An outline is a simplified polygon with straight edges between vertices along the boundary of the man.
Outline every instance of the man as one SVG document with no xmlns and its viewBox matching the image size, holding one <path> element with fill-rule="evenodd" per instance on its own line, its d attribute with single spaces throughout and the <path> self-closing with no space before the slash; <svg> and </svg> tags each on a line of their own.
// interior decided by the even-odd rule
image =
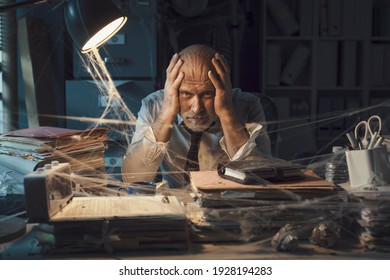
<svg viewBox="0 0 390 280">
<path fill-rule="evenodd" d="M 230 78 L 230 71 L 227 61 L 223 56 L 207 46 L 201 45 L 193 45 L 174 55 L 166 71 L 166 79 L 164 89 L 151 94 L 144 99 L 139 113 L 135 132 L 130 146 L 124 159 L 122 173 L 124 181 L 128 182 L 141 181 L 154 181 L 159 166 L 164 178 L 172 188 L 184 187 L 188 182 L 187 172 L 193 170 L 216 170 L 218 162 L 225 162 L 229 160 L 241 160 L 253 155 L 270 155 L 270 146 L 269 139 L 264 126 L 259 123 L 265 122 L 263 111 L 258 98 L 251 94 L 243 92 L 239 89 L 232 89 Z"/>
</svg>

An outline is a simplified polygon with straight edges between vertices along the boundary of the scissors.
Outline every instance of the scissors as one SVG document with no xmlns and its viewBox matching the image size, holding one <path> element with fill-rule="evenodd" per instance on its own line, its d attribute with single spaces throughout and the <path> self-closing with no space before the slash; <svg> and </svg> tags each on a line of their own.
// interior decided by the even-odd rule
<svg viewBox="0 0 390 280">
<path fill-rule="evenodd" d="M 382 122 L 381 118 L 377 115 L 373 115 L 366 121 L 362 121 L 357 124 L 355 128 L 355 137 L 357 140 L 360 147 L 360 149 L 369 149 L 375 146 L 375 145 L 377 141 L 380 136 L 382 126 Z"/>
</svg>

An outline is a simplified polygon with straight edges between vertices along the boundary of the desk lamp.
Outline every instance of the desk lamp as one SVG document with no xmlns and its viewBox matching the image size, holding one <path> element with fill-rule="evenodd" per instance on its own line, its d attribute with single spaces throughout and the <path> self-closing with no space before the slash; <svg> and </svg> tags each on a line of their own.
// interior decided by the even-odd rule
<svg viewBox="0 0 390 280">
<path fill-rule="evenodd" d="M 127 17 L 123 15 L 119 9 L 109 0 L 64 0 L 61 2 L 65 2 L 64 12 L 65 22 L 69 33 L 75 43 L 80 49 L 82 53 L 86 53 L 102 45 L 120 30 L 127 21 Z M 41 4 L 49 1 L 47 0 L 31 0 L 29 1 L 20 1 L 13 3 L 0 5 L 0 13 L 26 6 L 31 6 L 35 4 Z"/>
<path fill-rule="evenodd" d="M 102 45 L 120 30 L 127 21 L 127 17 L 123 15 L 117 7 L 109 0 L 63 0 L 61 3 L 65 2 L 64 12 L 65 22 L 69 33 L 75 43 L 80 49 L 82 53 L 86 53 Z M 24 235 L 26 227 L 23 220 L 16 217 L 9 217 L 0 215 L 0 243 L 9 241 Z M 0 13 L 15 10 L 19 8 L 45 3 L 50 0 L 31 0 L 29 1 L 20 1 L 4 4 L 0 4 Z"/>
<path fill-rule="evenodd" d="M 126 22 L 128 20 L 111 1 L 107 0 L 102 1 L 90 0 L 68 0 L 65 5 L 65 20 L 68 31 L 77 46 L 80 47 L 82 53 L 86 53 L 100 46 L 110 39 L 115 33 L 121 29 Z"/>
</svg>

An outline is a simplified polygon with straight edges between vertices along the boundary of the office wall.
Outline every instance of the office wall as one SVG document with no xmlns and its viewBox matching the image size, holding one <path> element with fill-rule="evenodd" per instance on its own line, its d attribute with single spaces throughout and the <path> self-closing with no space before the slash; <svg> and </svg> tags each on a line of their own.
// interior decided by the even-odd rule
<svg viewBox="0 0 390 280">
<path fill-rule="evenodd" d="M 50 66 L 53 70 L 51 78 L 53 82 L 53 95 L 56 101 L 56 110 L 58 115 L 62 116 L 66 114 L 66 103 L 65 84 L 66 80 L 73 79 L 76 67 L 80 66 L 74 63 L 74 52 L 73 45 L 66 31 L 63 19 L 63 10 L 61 6 L 54 8 L 54 6 L 49 4 L 43 4 L 17 10 L 17 18 L 19 19 L 27 15 L 41 19 L 47 27 L 47 32 L 49 40 L 49 48 L 48 55 L 50 59 Z M 248 18 L 244 19 L 245 25 L 245 30 L 243 34 L 241 47 L 238 51 L 241 71 L 239 72 L 238 85 L 244 89 L 252 91 L 259 91 L 258 79 L 254 78 L 258 75 L 259 68 L 257 47 L 259 43 L 258 30 L 259 26 L 258 7 L 258 1 L 251 0 L 249 6 L 251 14 L 247 14 Z M 157 58 L 156 80 L 160 81 L 155 87 L 159 87 L 163 86 L 163 82 L 165 69 L 172 53 L 172 47 L 163 44 L 158 39 L 161 34 L 157 34 L 157 40 L 152 40 L 152 44 L 156 47 L 156 55 L 168 57 L 164 62 Z M 22 81 L 22 73 L 19 60 L 18 76 L 19 108 L 18 114 L 19 118 L 19 127 L 23 128 L 28 126 L 27 116 L 24 92 L 24 87 Z M 180 36 L 184 46 L 193 43 L 200 42 L 194 32 L 184 32 Z M 161 9 L 161 5 L 165 5 L 166 1 L 160 1 L 158 11 L 155 18 L 161 22 L 157 22 L 157 32 L 164 31 L 160 27 L 165 16 L 161 13 L 165 9 Z M 224 2 L 231 2 L 222 0 L 217 1 L 209 1 L 209 6 L 217 6 Z M 208 30 L 209 25 L 206 25 L 199 29 L 198 33 L 204 35 L 204 32 Z M 147 62 L 152 58 L 143 54 L 139 57 Z M 182 18 L 185 22 L 191 22 L 195 18 Z M 65 126 L 65 122 L 60 120 L 59 126 Z M 176 12 L 175 19 L 181 18 Z M 145 33 L 144 29 L 136 32 Z M 144 28 L 141 25 L 136 28 Z M 163 34 L 164 37 L 169 34 Z M 130 0 L 130 2 L 138 2 Z"/>
<path fill-rule="evenodd" d="M 43 74 L 45 68 L 48 67 L 52 69 L 49 80 L 51 81 L 51 92 L 45 92 L 44 94 L 53 96 L 55 103 L 51 105 L 55 107 L 56 114 L 61 116 L 65 114 L 65 97 L 64 93 L 65 85 L 65 78 L 67 71 L 69 71 L 68 64 L 66 61 L 66 54 L 69 50 L 69 40 L 63 21 L 63 10 L 59 7 L 55 9 L 52 5 L 43 4 L 41 5 L 37 5 L 31 8 L 25 8 L 17 10 L 17 19 L 19 20 L 26 16 L 39 19 L 42 22 L 40 28 L 44 28 L 47 33 L 47 46 L 48 50 L 47 55 L 47 60 L 37 62 L 45 65 L 40 65 Z M 20 61 L 20 48 L 18 48 L 18 88 L 19 110 L 18 114 L 19 118 L 19 127 L 21 128 L 28 127 L 27 115 L 22 72 Z M 35 45 L 39 48 L 39 38 L 32 37 L 31 39 Z M 58 121 L 59 126 L 63 126 L 63 122 L 60 118 Z M 38 74 L 37 83 L 41 80 Z M 9 32 L 17 32 L 17 30 L 12 30 Z M 32 30 L 35 27 L 30 26 Z"/>
</svg>

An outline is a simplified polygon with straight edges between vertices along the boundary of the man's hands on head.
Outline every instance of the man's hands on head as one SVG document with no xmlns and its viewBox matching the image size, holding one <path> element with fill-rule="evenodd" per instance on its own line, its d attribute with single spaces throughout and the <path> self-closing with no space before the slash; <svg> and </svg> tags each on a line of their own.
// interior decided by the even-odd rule
<svg viewBox="0 0 390 280">
<path fill-rule="evenodd" d="M 232 158 L 236 153 L 249 139 L 249 135 L 243 123 L 241 123 L 236 114 L 232 99 L 232 87 L 230 77 L 230 69 L 226 60 L 221 54 L 217 53 L 212 60 L 216 73 L 210 70 L 208 75 L 215 88 L 214 109 L 216 114 L 220 119 L 228 153 Z"/>
<path fill-rule="evenodd" d="M 152 128 L 157 142 L 166 142 L 169 140 L 172 130 L 172 126 L 173 122 L 179 111 L 180 106 L 179 103 L 179 88 L 182 81 L 184 77 L 183 71 L 180 71 L 183 63 L 178 54 L 175 54 L 172 58 L 168 67 L 166 71 L 166 79 L 164 89 L 164 98 L 161 113 L 154 124 Z"/>
<path fill-rule="evenodd" d="M 208 75 L 215 88 L 216 92 L 215 91 L 214 108 L 215 112 L 220 119 L 230 116 L 234 113 L 234 107 L 232 101 L 232 88 L 230 76 L 230 69 L 226 60 L 221 54 L 217 53 L 212 60 L 216 73 L 210 70 L 208 73 Z"/>
<path fill-rule="evenodd" d="M 162 113 L 166 115 L 167 119 L 174 120 L 179 111 L 179 88 L 182 81 L 184 77 L 183 71 L 180 71 L 183 63 L 178 54 L 175 54 L 172 58 L 170 63 L 166 71 L 166 79 L 164 89 L 164 95 L 163 108 Z"/>
<path fill-rule="evenodd" d="M 216 114 L 220 119 L 230 117 L 235 114 L 234 106 L 232 102 L 232 88 L 230 76 L 230 69 L 225 57 L 218 53 L 217 52 L 211 62 L 214 66 L 216 72 L 209 70 L 208 76 L 215 88 L 214 109 Z M 168 67 L 166 70 L 166 79 L 164 89 L 164 98 L 161 118 L 171 124 L 180 110 L 179 91 L 180 86 L 184 78 L 184 72 L 181 70 L 183 63 L 178 54 L 175 54 L 172 58 Z"/>
</svg>

